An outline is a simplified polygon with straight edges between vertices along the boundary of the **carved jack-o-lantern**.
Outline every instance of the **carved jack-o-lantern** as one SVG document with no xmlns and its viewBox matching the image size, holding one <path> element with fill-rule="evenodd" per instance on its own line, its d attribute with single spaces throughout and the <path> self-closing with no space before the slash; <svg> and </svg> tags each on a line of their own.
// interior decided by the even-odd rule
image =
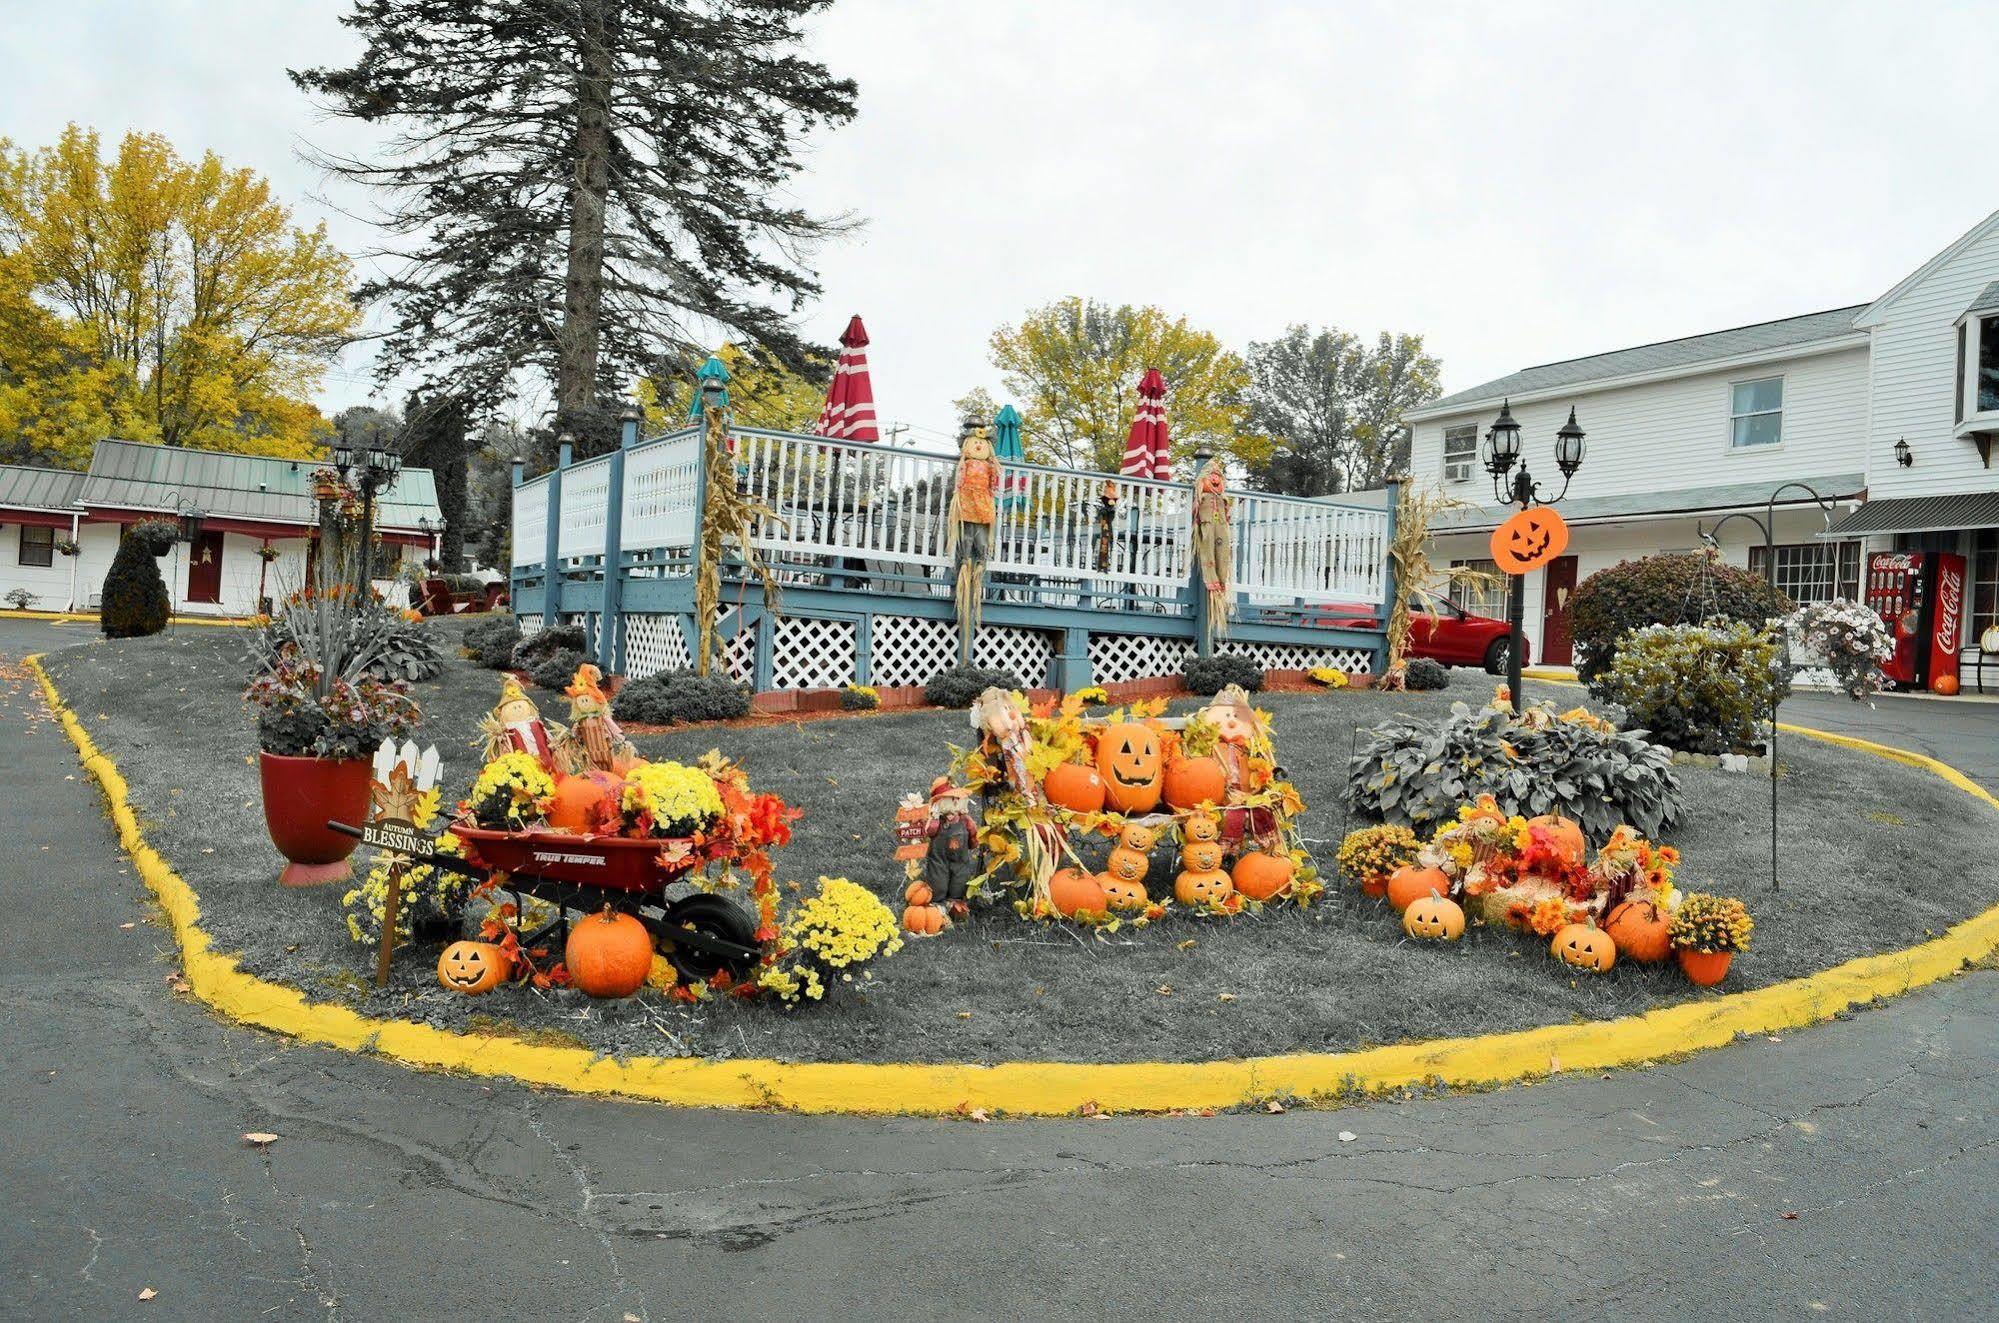
<svg viewBox="0 0 1999 1323">
<path fill-rule="evenodd" d="M 1157 842 L 1159 834 L 1159 828 L 1138 822 L 1127 822 L 1121 831 L 1120 842 L 1127 849 L 1143 853 L 1150 851 Z"/>
<path fill-rule="evenodd" d="M 440 957 L 437 968 L 440 984 L 448 989 L 468 995 L 481 995 L 504 981 L 511 970 L 511 960 L 497 944 L 463 939 L 447 946 Z"/>
<path fill-rule="evenodd" d="M 1453 941 L 1462 936 L 1466 922 L 1465 912 L 1457 903 L 1434 892 L 1411 904 L 1403 913 L 1403 927 L 1408 936 L 1421 940 Z"/>
<path fill-rule="evenodd" d="M 1149 871 L 1149 859 L 1144 853 L 1122 846 L 1111 849 L 1106 868 L 1107 875 L 1126 881 L 1142 881 Z"/>
<path fill-rule="evenodd" d="M 1228 874 L 1219 870 L 1209 872 L 1182 871 L 1175 880 L 1175 897 L 1185 906 L 1217 905 L 1233 892 L 1233 884 Z"/>
<path fill-rule="evenodd" d="M 1134 911 L 1144 909 L 1149 902 L 1149 895 L 1142 882 L 1117 876 L 1107 871 L 1098 875 L 1097 881 L 1103 892 L 1108 908 L 1113 911 Z"/>
<path fill-rule="evenodd" d="M 1570 966 L 1596 973 L 1608 971 L 1614 966 L 1616 952 L 1613 940 L 1609 934 L 1589 924 L 1574 923 L 1563 926 L 1556 934 L 1551 944 L 1551 953 Z"/>
<path fill-rule="evenodd" d="M 1196 814 L 1187 818 L 1183 826 L 1184 837 L 1189 841 L 1211 841 L 1218 840 L 1220 835 L 1220 819 L 1210 814 Z"/>
<path fill-rule="evenodd" d="M 1222 861 L 1222 849 L 1218 841 L 1206 840 L 1188 840 L 1183 850 L 1183 863 L 1188 870 L 1205 873 L 1220 869 Z"/>
<path fill-rule="evenodd" d="M 1499 569 L 1506 574 L 1519 575 L 1561 555 L 1569 542 L 1569 530 L 1560 515 L 1549 507 L 1537 506 L 1517 512 L 1494 531 L 1490 541 L 1492 556 Z"/>
<path fill-rule="evenodd" d="M 1150 812 L 1160 803 L 1162 766 L 1159 737 L 1151 727 L 1137 722 L 1124 722 L 1106 728 L 1099 737 L 1096 765 L 1106 784 L 1108 807 L 1119 813 Z"/>
</svg>

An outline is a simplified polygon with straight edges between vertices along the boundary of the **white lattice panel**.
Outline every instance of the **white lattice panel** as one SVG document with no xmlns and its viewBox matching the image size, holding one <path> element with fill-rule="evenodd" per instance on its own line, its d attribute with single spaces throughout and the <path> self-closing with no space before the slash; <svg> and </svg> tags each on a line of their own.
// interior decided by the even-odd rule
<svg viewBox="0 0 1999 1323">
<path fill-rule="evenodd" d="M 1329 667 L 1350 673 L 1367 673 L 1371 668 L 1371 654 L 1364 650 L 1345 648 L 1317 648 L 1303 645 L 1247 643 L 1226 641 L 1217 647 L 1221 654 L 1248 656 L 1266 670 L 1308 670 L 1320 667 Z"/>
<path fill-rule="evenodd" d="M 724 660 L 731 678 L 739 683 L 754 684 L 756 630 L 742 623 L 738 606 L 728 606 L 723 609 L 717 619 L 716 630 L 724 645 Z M 691 638 L 688 642 L 690 656 L 698 641 Z"/>
<path fill-rule="evenodd" d="M 781 616 L 774 623 L 771 686 L 776 689 L 812 689 L 835 688 L 851 683 L 855 679 L 856 625 L 855 621 Z"/>
<path fill-rule="evenodd" d="M 542 617 L 538 615 L 526 616 L 518 618 L 518 627 L 524 639 L 529 638 L 540 632 L 543 627 Z"/>
<path fill-rule="evenodd" d="M 1147 635 L 1096 634 L 1092 636 L 1089 646 L 1093 680 L 1098 683 L 1113 683 L 1126 680 L 1180 674 L 1193 650 L 1190 644 L 1184 641 Z"/>
<path fill-rule="evenodd" d="M 1054 650 L 1050 635 L 1040 631 L 1009 627 L 984 627 L 976 637 L 973 646 L 973 664 L 984 668 L 1005 670 L 1019 677 L 1026 687 L 1037 687 L 1047 683 L 1050 661 Z"/>
<path fill-rule="evenodd" d="M 935 674 L 953 664 L 956 658 L 957 627 L 949 621 L 909 616 L 874 615 L 870 640 L 871 683 L 878 686 L 903 686 L 924 684 Z"/>
<path fill-rule="evenodd" d="M 691 649 L 682 632 L 679 617 L 666 614 L 635 614 L 624 617 L 625 638 L 624 663 L 626 676 L 635 679 L 652 675 L 664 670 L 685 669 L 692 665 Z"/>
</svg>

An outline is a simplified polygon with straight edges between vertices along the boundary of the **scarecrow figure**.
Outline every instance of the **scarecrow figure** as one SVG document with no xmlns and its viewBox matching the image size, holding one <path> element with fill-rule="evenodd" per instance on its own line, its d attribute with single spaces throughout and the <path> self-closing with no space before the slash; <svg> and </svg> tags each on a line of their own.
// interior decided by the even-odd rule
<svg viewBox="0 0 1999 1323">
<path fill-rule="evenodd" d="M 960 627 L 960 663 L 970 663 L 973 640 L 981 619 L 985 567 L 991 555 L 996 513 L 994 497 L 1000 482 L 1000 470 L 986 426 L 976 419 L 965 419 L 960 428 L 960 455 L 947 514 L 947 555 L 951 555 L 956 569 L 954 604 Z"/>
<path fill-rule="evenodd" d="M 929 797 L 929 820 L 923 831 L 928 840 L 921 878 L 932 890 L 933 903 L 946 904 L 953 918 L 967 914 L 968 883 L 977 871 L 975 848 L 976 828 L 970 809 L 970 792 L 940 775 L 932 785 Z"/>
<path fill-rule="evenodd" d="M 635 748 L 624 735 L 611 714 L 610 703 L 601 686 L 602 672 L 594 664 L 586 663 L 579 667 L 565 693 L 570 699 L 571 727 L 562 748 L 563 760 L 572 775 L 590 769 L 604 770 L 623 776 L 641 761 Z"/>
<path fill-rule="evenodd" d="M 996 687 L 982 691 L 969 710 L 972 727 L 982 734 L 982 742 L 996 753 L 1006 785 L 1035 812 L 1022 838 L 1021 874 L 1029 881 L 1031 893 L 1039 903 L 1052 903 L 1047 889 L 1059 856 L 1067 849 L 1063 828 L 1048 818 L 1044 790 L 1029 772 L 1028 759 L 1032 738 L 1019 705 L 1012 694 Z"/>
<path fill-rule="evenodd" d="M 1225 686 L 1199 713 L 1203 721 L 1214 728 L 1217 738 L 1214 756 L 1223 764 L 1231 802 L 1266 788 L 1274 777 L 1269 744 L 1262 731 L 1247 692 L 1238 685 Z M 1235 851 L 1246 836 L 1268 851 L 1277 845 L 1276 815 L 1270 808 L 1227 807 L 1223 813 L 1223 842 L 1226 850 Z"/>
<path fill-rule="evenodd" d="M 1114 479 L 1105 479 L 1098 499 L 1096 516 L 1097 534 L 1095 557 L 1095 567 L 1101 573 L 1109 573 L 1115 540 L 1114 529 L 1119 499 L 1119 490 Z"/>
<path fill-rule="evenodd" d="M 1225 491 L 1223 467 L 1218 459 L 1211 459 L 1203 467 L 1196 481 L 1194 504 L 1194 551 L 1206 593 L 1206 627 L 1209 646 L 1227 635 L 1233 595 L 1232 575 L 1231 502 Z"/>
<path fill-rule="evenodd" d="M 503 681 L 500 700 L 489 714 L 481 719 L 480 728 L 486 739 L 483 756 L 488 763 L 510 752 L 524 752 L 536 758 L 546 770 L 552 773 L 557 770 L 556 746 L 567 735 L 559 725 L 552 731 L 542 719 L 535 704 L 524 692 L 515 678 L 508 676 Z"/>
</svg>

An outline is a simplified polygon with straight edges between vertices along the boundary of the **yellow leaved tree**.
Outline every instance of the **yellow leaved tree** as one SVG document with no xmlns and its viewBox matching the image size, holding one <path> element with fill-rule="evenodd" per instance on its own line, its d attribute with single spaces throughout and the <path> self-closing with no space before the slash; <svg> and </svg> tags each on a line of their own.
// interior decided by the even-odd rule
<svg viewBox="0 0 1999 1323">
<path fill-rule="evenodd" d="M 0 446 L 33 457 L 80 466 L 101 435 L 258 454 L 309 455 L 322 441 L 328 427 L 309 399 L 328 363 L 359 322 L 348 294 L 351 267 L 320 227 L 300 229 L 265 181 L 248 169 L 228 169 L 213 153 L 187 161 L 160 135 L 128 133 L 108 159 L 97 133 L 71 125 L 55 145 L 30 152 L 0 138 Z"/>
</svg>

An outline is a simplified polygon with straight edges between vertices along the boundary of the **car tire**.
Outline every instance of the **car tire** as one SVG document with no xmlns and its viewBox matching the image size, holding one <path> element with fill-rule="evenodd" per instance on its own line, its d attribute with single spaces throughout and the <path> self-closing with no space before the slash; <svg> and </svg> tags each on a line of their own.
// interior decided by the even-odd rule
<svg viewBox="0 0 1999 1323">
<path fill-rule="evenodd" d="M 1508 666 L 1508 655 L 1510 651 L 1510 638 L 1498 638 L 1491 643 L 1485 653 L 1483 664 L 1486 673 L 1497 676 L 1505 674 Z"/>
</svg>

